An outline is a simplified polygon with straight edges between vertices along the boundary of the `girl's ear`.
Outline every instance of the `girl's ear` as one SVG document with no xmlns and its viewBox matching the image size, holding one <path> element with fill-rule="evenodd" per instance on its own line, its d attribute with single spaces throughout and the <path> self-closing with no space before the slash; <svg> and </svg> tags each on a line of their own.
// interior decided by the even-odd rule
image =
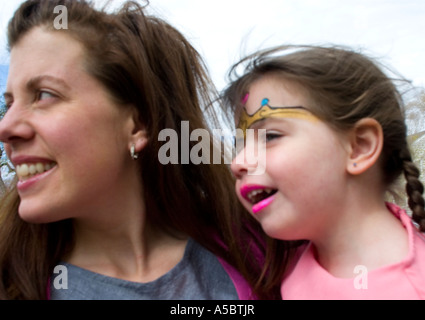
<svg viewBox="0 0 425 320">
<path fill-rule="evenodd" d="M 378 160 L 382 151 L 383 145 L 383 131 L 381 125 L 375 119 L 369 118 L 365 118 L 358 121 L 350 133 L 350 150 L 349 159 L 347 163 L 347 170 L 350 174 L 355 175 L 363 173 L 375 164 Z"/>
</svg>

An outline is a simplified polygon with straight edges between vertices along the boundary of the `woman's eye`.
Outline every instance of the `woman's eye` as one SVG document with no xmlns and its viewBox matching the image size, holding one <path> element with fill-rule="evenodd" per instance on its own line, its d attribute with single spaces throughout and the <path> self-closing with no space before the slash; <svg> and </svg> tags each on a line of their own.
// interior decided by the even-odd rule
<svg viewBox="0 0 425 320">
<path fill-rule="evenodd" d="M 6 102 L 4 105 L 4 110 L 5 112 L 11 108 L 13 102 Z"/>
<path fill-rule="evenodd" d="M 38 100 L 43 100 L 51 98 L 52 98 L 56 97 L 51 93 L 46 91 L 40 91 L 38 94 Z"/>
</svg>

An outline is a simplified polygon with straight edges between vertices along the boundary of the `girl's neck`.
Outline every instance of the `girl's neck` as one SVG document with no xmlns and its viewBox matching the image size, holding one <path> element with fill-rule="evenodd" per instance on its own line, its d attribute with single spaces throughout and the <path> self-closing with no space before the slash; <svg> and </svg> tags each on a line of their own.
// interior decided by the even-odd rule
<svg viewBox="0 0 425 320">
<path fill-rule="evenodd" d="M 408 252 L 408 239 L 407 232 L 404 228 L 401 223 L 386 207 L 383 201 L 377 204 L 363 202 L 355 204 L 351 204 L 349 211 L 344 213 L 344 218 L 337 220 L 331 230 L 326 236 L 316 240 L 312 240 L 316 256 L 316 258 L 323 268 L 336 277 L 345 278 L 351 278 L 355 276 L 354 268 L 359 265 L 365 266 L 370 271 L 391 264 L 399 262 L 407 256 Z"/>
</svg>

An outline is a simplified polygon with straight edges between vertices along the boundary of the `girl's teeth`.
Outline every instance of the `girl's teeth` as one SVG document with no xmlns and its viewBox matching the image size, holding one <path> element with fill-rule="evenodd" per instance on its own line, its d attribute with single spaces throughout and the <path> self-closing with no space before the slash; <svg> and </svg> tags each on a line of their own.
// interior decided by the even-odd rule
<svg viewBox="0 0 425 320">
<path fill-rule="evenodd" d="M 17 166 L 16 169 L 17 176 L 20 178 L 27 178 L 37 174 L 39 174 L 49 170 L 55 165 L 51 163 L 32 163 L 30 164 L 22 164 Z"/>
<path fill-rule="evenodd" d="M 248 193 L 247 197 L 252 204 L 258 203 L 259 201 L 263 200 L 268 197 L 272 194 L 275 193 L 274 190 L 275 189 L 267 188 L 263 188 L 265 189 L 260 189 L 252 190 L 252 191 Z"/>
<path fill-rule="evenodd" d="M 251 191 L 248 195 L 248 198 L 251 200 L 253 200 L 254 197 L 261 193 L 266 192 L 267 194 L 271 193 L 271 189 L 267 188 L 265 189 L 259 189 Z"/>
</svg>

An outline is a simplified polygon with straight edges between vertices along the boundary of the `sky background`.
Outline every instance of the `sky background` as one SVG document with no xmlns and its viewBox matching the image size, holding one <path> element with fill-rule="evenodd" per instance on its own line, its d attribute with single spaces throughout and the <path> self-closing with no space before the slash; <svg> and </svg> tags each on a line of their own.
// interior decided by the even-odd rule
<svg viewBox="0 0 425 320">
<path fill-rule="evenodd" d="M 416 86 L 425 87 L 425 64 L 423 60 L 425 53 L 425 0 L 419 0 L 255 0 L 150 0 L 149 13 L 162 17 L 180 30 L 194 45 L 205 59 L 216 86 L 221 90 L 226 86 L 226 77 L 229 67 L 245 55 L 259 49 L 282 44 L 331 44 L 346 45 L 356 49 L 360 49 L 396 70 Z M 8 64 L 5 36 L 7 23 L 14 11 L 22 1 L 18 0 L 0 1 L 0 64 Z M 0 86 L 5 73 L 4 69 L 0 68 Z M 112 0 L 112 6 L 118 6 L 122 0 Z M 104 4 L 105 0 L 95 0 L 99 5 Z"/>
</svg>

